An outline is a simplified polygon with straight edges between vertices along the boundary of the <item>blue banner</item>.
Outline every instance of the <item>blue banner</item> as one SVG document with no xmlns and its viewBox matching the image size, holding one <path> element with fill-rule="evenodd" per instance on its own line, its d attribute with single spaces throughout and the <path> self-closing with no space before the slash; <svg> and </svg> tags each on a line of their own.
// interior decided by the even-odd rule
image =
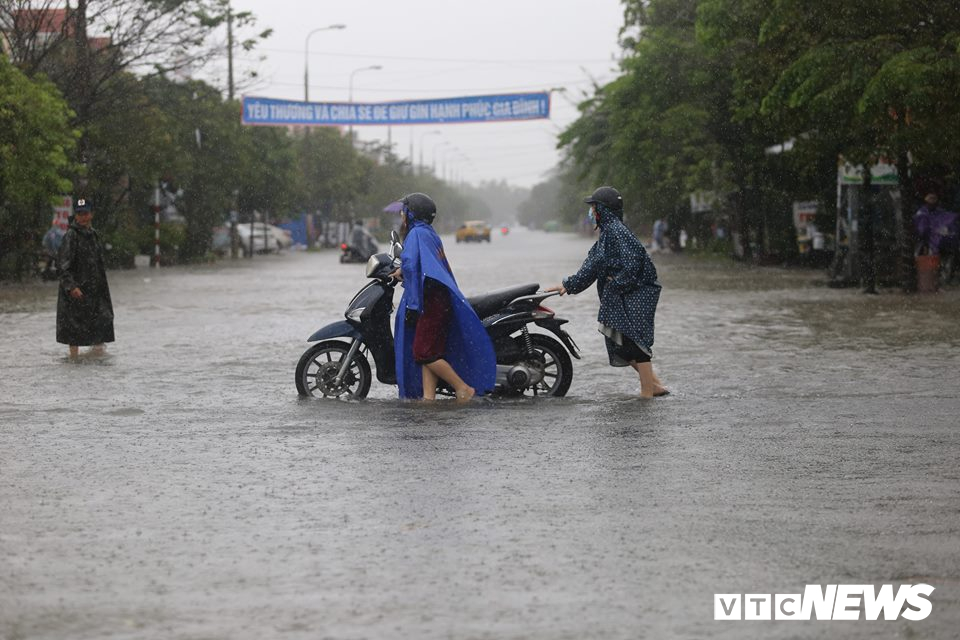
<svg viewBox="0 0 960 640">
<path fill-rule="evenodd" d="M 382 103 L 343 103 L 309 102 L 251 97 L 244 97 L 242 103 L 242 123 L 246 125 L 261 125 L 284 126 L 292 125 L 317 126 L 401 125 L 511 121 L 549 118 L 550 104 L 549 92 L 537 93 L 480 96 Z"/>
</svg>

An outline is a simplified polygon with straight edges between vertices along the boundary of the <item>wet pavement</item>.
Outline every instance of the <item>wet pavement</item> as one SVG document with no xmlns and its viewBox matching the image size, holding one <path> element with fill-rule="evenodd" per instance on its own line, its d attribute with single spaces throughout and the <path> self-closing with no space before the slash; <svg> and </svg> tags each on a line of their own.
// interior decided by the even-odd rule
<svg viewBox="0 0 960 640">
<path fill-rule="evenodd" d="M 878 297 L 822 287 L 822 273 L 745 267 L 724 261 L 655 254 L 664 289 L 656 322 L 655 367 L 673 395 L 641 402 L 635 375 L 607 366 L 602 337 L 596 330 L 596 290 L 549 301 L 584 351 L 566 399 L 399 403 L 394 390 L 375 381 L 367 402 L 298 399 L 293 370 L 311 332 L 336 319 L 363 281 L 363 265 L 340 265 L 334 252 L 296 253 L 202 267 L 110 272 L 118 339 L 105 358 L 70 363 L 54 340 L 55 283 L 1 287 L 0 295 L 0 639 L 25 638 L 955 638 L 960 627 L 960 399 L 960 291 L 917 297 L 889 291 Z M 807 584 L 919 584 L 934 585 L 931 616 L 920 622 L 714 622 L 713 593 L 797 593 Z M 567 235 L 516 231 L 487 245 L 445 243 L 458 280 L 468 294 L 525 282 L 556 283 L 579 266 L 590 241 Z"/>
</svg>

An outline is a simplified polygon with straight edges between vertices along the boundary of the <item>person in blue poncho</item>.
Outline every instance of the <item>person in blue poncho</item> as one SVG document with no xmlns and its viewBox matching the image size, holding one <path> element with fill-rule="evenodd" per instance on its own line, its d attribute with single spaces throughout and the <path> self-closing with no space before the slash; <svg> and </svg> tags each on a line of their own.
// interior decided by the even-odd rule
<svg viewBox="0 0 960 640">
<path fill-rule="evenodd" d="M 643 245 L 623 222 L 623 198 L 614 187 L 605 186 L 597 189 L 584 201 L 590 204 L 589 217 L 600 230 L 599 238 L 589 251 L 586 259 L 577 273 L 564 279 L 561 284 L 546 290 L 575 294 L 585 290 L 596 281 L 600 300 L 599 329 L 604 335 L 611 367 L 631 366 L 640 375 L 641 397 L 648 398 L 670 394 L 653 371 L 651 360 L 654 337 L 654 318 L 661 289 L 654 264 Z"/>
<path fill-rule="evenodd" d="M 445 255 L 442 243 L 432 224 L 437 211 L 434 201 L 424 193 L 412 193 L 402 199 L 400 232 L 404 239 L 400 268 L 392 274 L 403 281 L 404 292 L 397 309 L 395 324 L 395 340 L 397 379 L 401 398 L 435 399 L 438 380 L 446 382 L 455 392 L 458 400 L 468 400 L 476 394 L 482 395 L 494 389 L 496 375 L 496 359 L 492 343 L 480 320 L 459 289 Z"/>
</svg>

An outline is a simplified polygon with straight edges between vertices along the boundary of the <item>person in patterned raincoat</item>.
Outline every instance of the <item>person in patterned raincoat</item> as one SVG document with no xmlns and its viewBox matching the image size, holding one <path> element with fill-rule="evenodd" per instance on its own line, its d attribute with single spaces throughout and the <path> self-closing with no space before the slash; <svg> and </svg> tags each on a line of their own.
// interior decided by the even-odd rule
<svg viewBox="0 0 960 640">
<path fill-rule="evenodd" d="M 669 393 L 654 372 L 651 361 L 654 338 L 654 320 L 661 289 L 654 264 L 643 245 L 623 222 L 623 198 L 614 187 L 605 186 L 597 189 L 584 201 L 590 204 L 589 216 L 600 230 L 599 238 L 589 251 L 586 259 L 577 273 L 564 279 L 560 285 L 547 289 L 561 294 L 582 292 L 596 281 L 600 302 L 598 317 L 600 332 L 604 334 L 610 365 L 616 367 L 631 366 L 640 377 L 641 397 L 648 398 L 665 395 Z"/>
</svg>

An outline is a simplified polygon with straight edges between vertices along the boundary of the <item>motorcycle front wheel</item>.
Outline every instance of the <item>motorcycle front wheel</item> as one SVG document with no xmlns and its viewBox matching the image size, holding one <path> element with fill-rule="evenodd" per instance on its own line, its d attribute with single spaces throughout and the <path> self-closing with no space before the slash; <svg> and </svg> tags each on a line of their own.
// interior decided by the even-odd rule
<svg viewBox="0 0 960 640">
<path fill-rule="evenodd" d="M 544 334 L 530 333 L 533 349 L 533 355 L 521 358 L 527 365 L 542 368 L 543 376 L 539 382 L 528 386 L 520 392 L 533 397 L 544 396 L 563 397 L 567 392 L 572 382 L 573 373 L 571 360 L 565 347 L 557 340 Z M 523 346 L 523 336 L 515 339 Z"/>
<path fill-rule="evenodd" d="M 298 393 L 302 396 L 349 399 L 364 399 L 369 391 L 372 379 L 371 368 L 366 358 L 359 351 L 354 357 L 341 381 L 337 383 L 336 378 L 341 367 L 350 350 L 350 345 L 344 342 L 333 340 L 316 343 L 301 356 L 296 369 L 295 379 Z"/>
</svg>

